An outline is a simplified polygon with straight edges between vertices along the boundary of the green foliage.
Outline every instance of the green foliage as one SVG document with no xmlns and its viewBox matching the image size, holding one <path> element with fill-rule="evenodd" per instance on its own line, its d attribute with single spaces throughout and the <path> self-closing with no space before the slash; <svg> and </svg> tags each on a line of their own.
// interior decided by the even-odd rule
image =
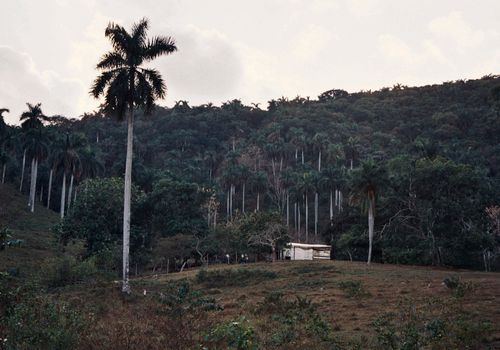
<svg viewBox="0 0 500 350">
<path fill-rule="evenodd" d="M 243 316 L 238 319 L 239 320 L 226 322 L 218 325 L 206 334 L 204 335 L 202 349 L 211 350 L 220 350 L 224 349 L 233 350 L 254 350 L 258 349 L 256 336 L 253 328 L 248 320 Z"/>
<path fill-rule="evenodd" d="M 25 285 L 17 286 L 9 280 L 0 276 L 0 338 L 2 342 L 2 349 L 58 349 L 62 350 L 75 348 L 80 344 L 81 336 L 86 330 L 89 325 L 83 315 L 64 302 L 53 301 L 49 296 L 40 294 L 40 289 L 34 285 Z"/>
<path fill-rule="evenodd" d="M 264 331 L 267 335 L 266 339 L 267 347 L 272 348 L 286 344 L 297 344 L 313 340 L 311 344 L 334 344 L 331 326 L 321 317 L 317 309 L 317 305 L 313 304 L 309 299 L 303 297 L 297 296 L 295 300 L 291 301 L 285 299 L 283 293 L 275 291 L 267 294 L 264 299 L 258 306 L 256 310 L 257 314 L 264 317 Z"/>
<path fill-rule="evenodd" d="M 197 283 L 203 284 L 205 286 L 211 288 L 215 288 L 237 286 L 247 286 L 256 284 L 268 280 L 276 278 L 278 275 L 272 271 L 259 269 L 241 268 L 226 268 L 228 269 L 212 270 L 201 269 L 197 274 L 196 279 Z"/>
<path fill-rule="evenodd" d="M 80 196 L 60 225 L 56 226 L 55 231 L 62 243 L 66 244 L 75 239 L 84 239 L 87 256 L 106 253 L 114 250 L 116 245 L 121 243 L 123 232 L 122 228 L 123 212 L 123 180 L 116 178 L 98 178 L 86 180 L 82 185 Z M 131 257 L 137 259 L 143 252 L 149 248 L 152 242 L 152 237 L 144 228 L 133 224 L 131 230 Z M 143 213 L 140 209 L 145 197 L 137 188 L 133 187 L 132 194 L 132 215 L 133 219 L 137 217 L 137 223 Z"/>
<path fill-rule="evenodd" d="M 96 265 L 96 257 L 94 256 L 83 261 L 79 261 L 72 257 L 64 256 L 50 261 L 42 268 L 42 272 L 40 273 L 42 281 L 50 288 L 55 288 L 75 284 L 86 283 L 90 283 L 94 282 L 98 279 L 103 277 Z"/>
<path fill-rule="evenodd" d="M 172 236 L 176 234 L 188 234 L 193 235 L 200 234 L 207 230 L 207 226 L 202 211 L 202 207 L 208 199 L 210 193 L 202 191 L 198 185 L 183 181 L 178 181 L 171 179 L 162 179 L 155 183 L 152 191 L 147 198 L 147 205 L 152 215 L 152 231 L 163 236 Z"/>
<path fill-rule="evenodd" d="M 452 300 L 448 302 L 432 299 L 422 306 L 417 306 L 412 299 L 400 301 L 397 313 L 386 313 L 380 316 L 371 323 L 377 335 L 377 345 L 383 349 L 416 350 L 424 348 L 439 349 L 448 349 L 457 348 L 466 349 L 479 348 L 491 330 L 491 324 L 487 322 L 477 322 L 473 320 Z"/>
<path fill-rule="evenodd" d="M 443 282 L 446 287 L 452 291 L 453 296 L 457 298 L 461 298 L 470 293 L 475 289 L 475 285 L 471 282 L 467 281 L 465 282 L 461 280 L 459 276 L 452 276 L 444 279 Z"/>
</svg>

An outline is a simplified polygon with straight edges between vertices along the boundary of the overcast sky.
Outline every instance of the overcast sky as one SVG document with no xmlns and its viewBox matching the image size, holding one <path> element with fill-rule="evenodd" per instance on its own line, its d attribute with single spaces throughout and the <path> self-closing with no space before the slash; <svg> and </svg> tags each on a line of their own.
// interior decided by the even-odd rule
<svg viewBox="0 0 500 350">
<path fill-rule="evenodd" d="M 485 74 L 500 74 L 500 0 L 289 0 L 55 0 L 0 0 L 2 19 L 0 23 L 0 107 L 11 108 L 5 121 L 16 124 L 26 102 L 41 102 L 44 112 L 49 115 L 59 114 L 74 117 L 94 110 L 99 103 L 89 96 L 88 91 L 97 73 L 94 68 L 100 56 L 110 49 L 103 32 L 110 20 L 128 27 L 143 16 L 150 19 L 150 33 L 173 36 L 177 42 L 178 52 L 157 60 L 155 64 L 166 80 L 168 91 L 166 99 L 158 104 L 171 106 L 176 100 L 188 100 L 192 105 L 210 102 L 217 104 L 237 97 L 245 103 L 260 102 L 264 108 L 268 100 L 282 96 L 293 97 L 299 95 L 314 98 L 325 90 L 340 88 L 350 91 L 377 89 L 398 83 L 414 86 L 459 79 L 479 78 Z"/>
</svg>

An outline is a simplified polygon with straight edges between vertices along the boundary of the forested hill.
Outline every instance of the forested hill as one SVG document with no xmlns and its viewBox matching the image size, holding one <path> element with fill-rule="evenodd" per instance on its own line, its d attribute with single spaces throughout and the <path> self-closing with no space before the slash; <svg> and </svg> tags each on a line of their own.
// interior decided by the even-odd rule
<svg viewBox="0 0 500 350">
<path fill-rule="evenodd" d="M 349 163 L 351 157 L 356 165 L 360 159 L 374 158 L 381 161 L 405 154 L 417 157 L 424 152 L 480 167 L 493 176 L 498 175 L 500 151 L 499 141 L 500 129 L 499 109 L 494 100 L 494 89 L 500 85 L 499 77 L 487 77 L 479 80 L 459 81 L 423 87 L 411 87 L 397 86 L 373 92 L 348 93 L 341 90 L 333 90 L 320 95 L 318 101 L 299 97 L 291 100 L 283 98 L 269 102 L 268 110 L 243 105 L 237 100 L 224 103 L 220 108 L 209 105 L 190 107 L 185 101 L 179 101 L 173 109 L 158 108 L 152 116 L 138 117 L 136 125 L 135 164 L 136 175 L 147 188 L 148 179 L 141 180 L 142 171 L 150 175 L 153 170 L 169 171 L 196 182 L 208 182 L 211 169 L 214 176 L 220 176 L 224 169 L 224 160 L 234 145 L 239 157 L 255 159 L 260 152 L 264 161 L 273 152 L 282 153 L 287 160 L 294 159 L 296 147 L 305 151 L 305 161 L 313 166 L 317 159 L 317 145 L 328 142 L 327 150 L 334 150 Z M 126 127 L 112 120 L 91 115 L 79 121 L 62 124 L 58 129 L 84 133 L 89 141 L 95 144 L 98 137 L 107 175 L 120 175 L 123 169 Z"/>
<path fill-rule="evenodd" d="M 228 252 L 242 252 L 248 248 L 246 238 L 233 235 L 234 226 L 224 224 L 236 220 L 241 212 L 276 212 L 294 240 L 333 242 L 337 258 L 367 259 L 366 198 L 376 198 L 374 256 L 375 261 L 463 266 L 494 269 L 500 238 L 494 213 L 500 204 L 500 77 L 488 76 L 477 80 L 458 81 L 423 87 L 396 86 L 375 91 L 351 93 L 341 90 L 326 91 L 316 99 L 302 98 L 271 100 L 267 107 L 242 105 L 239 100 L 229 101 L 218 107 L 212 105 L 192 106 L 181 100 L 172 108 L 157 108 L 151 116 L 136 114 L 134 142 L 133 182 L 141 199 L 135 208 L 132 220 L 142 238 L 132 252 L 154 246 L 156 238 L 182 234 L 218 244 L 195 254 L 216 256 Z M 29 143 L 37 138 L 39 159 L 36 192 L 46 203 L 50 179 L 50 169 L 54 169 L 51 208 L 59 211 L 63 173 L 76 189 L 70 193 L 69 204 L 73 201 L 79 186 L 92 177 L 123 177 L 126 145 L 126 125 L 97 112 L 83 116 L 79 121 L 54 116 L 43 126 L 32 128 L 7 128 L 4 132 L 3 153 L 7 154 L 6 181 L 19 185 L 23 152 L 27 150 L 27 174 L 33 151 Z M 70 209 L 63 236 L 86 235 L 84 213 L 75 213 L 80 209 L 77 200 L 74 209 Z M 119 194 L 112 183 L 94 182 L 89 188 L 98 196 Z M 106 242 L 120 240 L 120 225 L 109 226 Z M 100 198 L 106 203 L 120 203 L 120 199 Z"/>
</svg>

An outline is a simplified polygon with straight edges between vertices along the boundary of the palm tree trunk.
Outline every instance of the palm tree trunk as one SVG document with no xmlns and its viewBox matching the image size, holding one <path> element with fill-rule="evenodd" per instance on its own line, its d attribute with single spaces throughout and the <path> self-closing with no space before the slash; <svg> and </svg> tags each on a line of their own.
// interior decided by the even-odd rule
<svg viewBox="0 0 500 350">
<path fill-rule="evenodd" d="M 229 189 L 227 194 L 226 203 L 226 208 L 227 208 L 226 212 L 226 216 L 227 222 L 229 222 L 230 214 L 230 189 Z"/>
<path fill-rule="evenodd" d="M 243 183 L 242 188 L 242 212 L 244 215 L 245 211 L 245 183 Z"/>
<path fill-rule="evenodd" d="M 374 223 L 373 202 L 370 198 L 369 202 L 368 215 L 369 236 L 369 245 L 368 258 L 368 262 L 366 263 L 371 264 L 372 252 L 373 237 Z"/>
<path fill-rule="evenodd" d="M 286 196 L 286 224 L 288 228 L 289 226 L 289 220 L 290 216 L 289 209 L 289 192 L 287 189 Z"/>
<path fill-rule="evenodd" d="M 298 148 L 295 148 L 295 163 L 297 163 L 298 159 Z"/>
<path fill-rule="evenodd" d="M 47 208 L 50 209 L 50 205 L 51 193 L 52 185 L 53 169 L 51 169 L 49 175 L 49 181 L 47 197 Z"/>
<path fill-rule="evenodd" d="M 318 227 L 318 223 L 319 205 L 319 195 L 317 191 L 315 194 L 315 236 L 317 239 Z"/>
<path fill-rule="evenodd" d="M 123 269 L 122 292 L 129 294 L 131 291 L 129 283 L 129 257 L 130 241 L 131 207 L 132 164 L 133 148 L 133 128 L 134 116 L 133 105 L 129 109 L 127 124 L 128 129 L 127 134 L 126 169 L 125 167 L 124 201 L 123 228 Z"/>
<path fill-rule="evenodd" d="M 33 211 L 34 213 L 36 194 L 36 187 L 37 177 L 38 165 L 38 161 L 36 158 L 34 164 L 33 180 L 33 184 L 31 185 L 32 189 L 31 208 L 30 207 L 32 213 Z"/>
<path fill-rule="evenodd" d="M 260 192 L 258 192 L 257 195 L 256 207 L 256 211 L 259 212 L 260 208 Z"/>
<path fill-rule="evenodd" d="M 300 206 L 300 202 L 297 202 L 297 210 L 298 220 L 297 218 L 298 226 L 298 231 L 297 229 L 299 239 L 300 241 L 301 231 L 301 217 Z"/>
<path fill-rule="evenodd" d="M 6 166 L 6 164 L 3 164 L 2 177 L 2 184 L 6 183 L 5 182 Z"/>
<path fill-rule="evenodd" d="M 23 153 L 22 170 L 21 175 L 20 186 L 19 191 L 22 192 L 23 183 L 24 177 L 25 168 L 26 158 L 26 150 L 25 148 Z"/>
<path fill-rule="evenodd" d="M 333 224 L 333 192 L 334 191 L 330 190 L 330 223 Z"/>
<path fill-rule="evenodd" d="M 301 149 L 301 158 L 302 164 L 303 166 L 305 161 L 304 156 L 304 149 Z"/>
<path fill-rule="evenodd" d="M 64 217 L 65 211 L 65 207 L 66 189 L 66 173 L 63 169 L 63 173 L 62 188 L 61 193 L 60 212 L 60 216 L 62 220 Z"/>
<path fill-rule="evenodd" d="M 32 206 L 34 195 L 34 187 L 33 189 L 34 183 L 35 164 L 35 157 L 33 157 L 32 160 L 31 164 L 30 177 L 30 188 L 28 206 L 30 207 L 30 211 Z"/>
<path fill-rule="evenodd" d="M 353 170 L 353 160 L 351 157 L 350 162 L 350 170 Z"/>
<path fill-rule="evenodd" d="M 308 243 L 308 220 L 309 222 L 308 213 L 308 196 L 306 191 L 305 196 L 305 229 L 306 243 Z"/>
<path fill-rule="evenodd" d="M 70 179 L 70 183 L 68 191 L 68 192 L 67 208 L 68 212 L 71 206 L 72 198 L 72 192 L 73 188 L 74 176 L 72 172 Z"/>
<path fill-rule="evenodd" d="M 43 202 L 43 193 L 44 195 L 43 190 L 44 188 L 42 184 L 40 191 L 40 196 L 39 200 L 42 204 Z"/>
<path fill-rule="evenodd" d="M 318 172 L 321 172 L 321 150 L 319 150 L 318 155 Z"/>
</svg>

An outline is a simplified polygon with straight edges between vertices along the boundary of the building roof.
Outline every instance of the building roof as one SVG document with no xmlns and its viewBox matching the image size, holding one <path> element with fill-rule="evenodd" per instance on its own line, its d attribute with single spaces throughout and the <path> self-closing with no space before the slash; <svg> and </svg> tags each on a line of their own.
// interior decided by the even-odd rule
<svg viewBox="0 0 500 350">
<path fill-rule="evenodd" d="M 287 247 L 295 247 L 307 249 L 320 248 L 325 248 L 331 249 L 331 247 L 330 245 L 318 244 L 313 244 L 295 243 L 291 242 L 287 244 Z"/>
</svg>

